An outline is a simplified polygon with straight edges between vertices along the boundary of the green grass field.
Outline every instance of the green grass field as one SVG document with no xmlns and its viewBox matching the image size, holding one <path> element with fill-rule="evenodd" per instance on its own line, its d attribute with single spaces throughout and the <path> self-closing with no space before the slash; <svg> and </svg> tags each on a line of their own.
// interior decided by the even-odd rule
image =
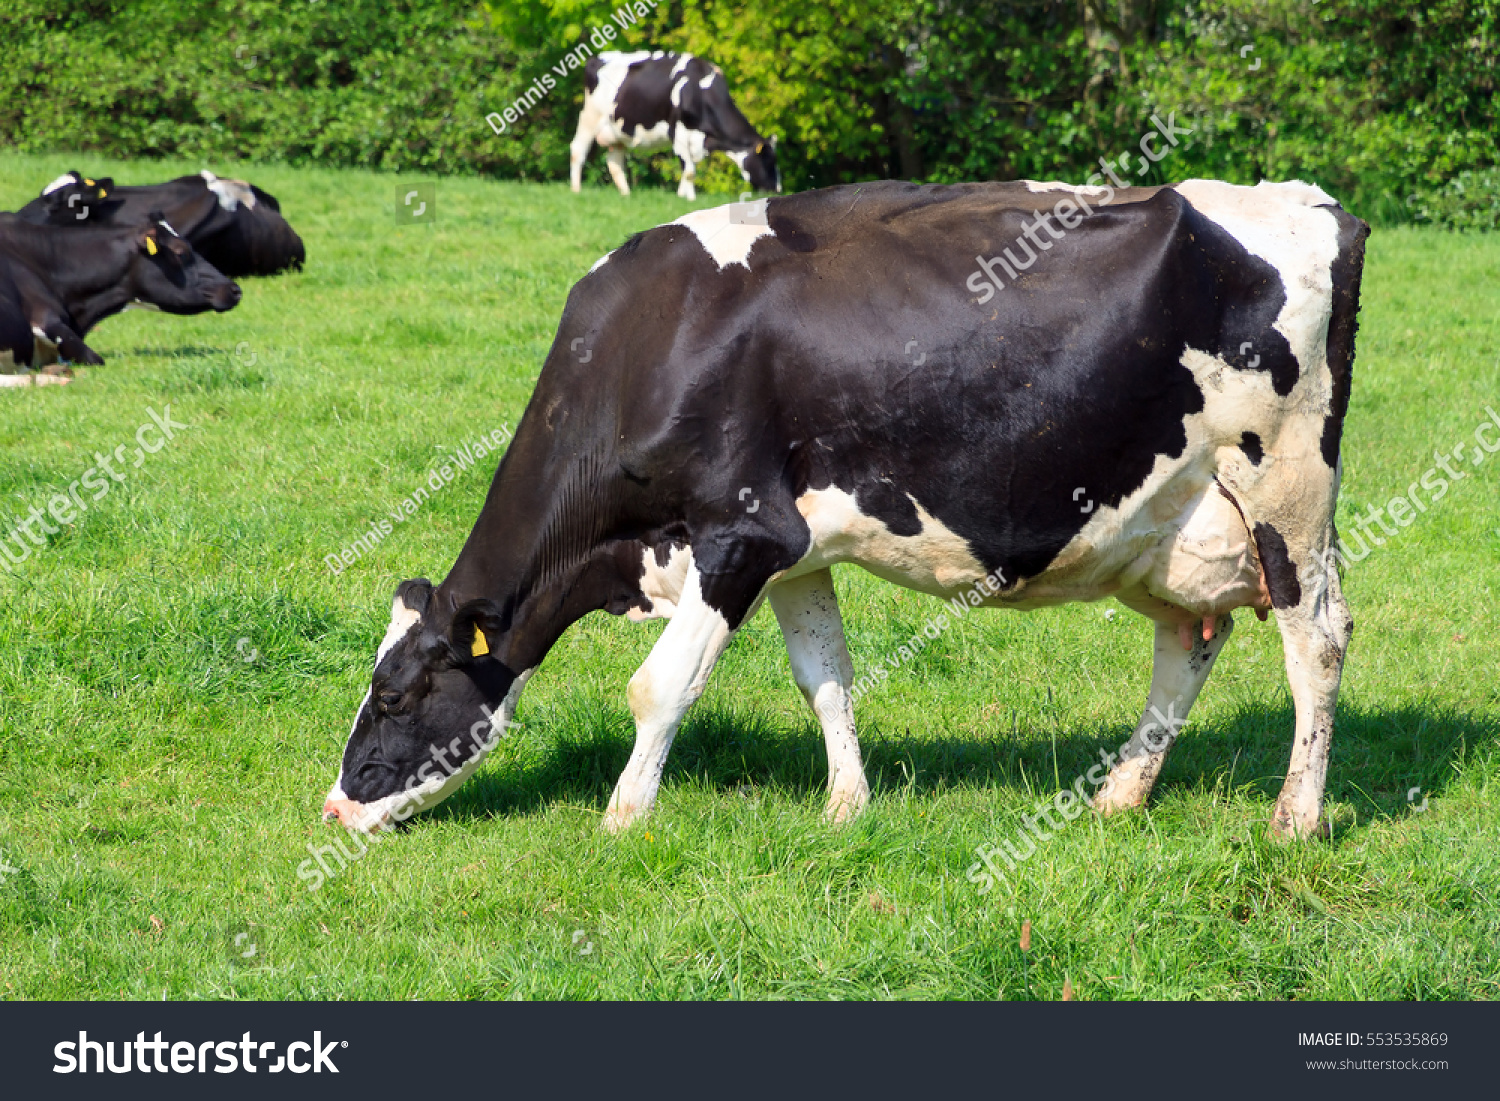
<svg viewBox="0 0 1500 1101">
<path fill-rule="evenodd" d="M 1150 624 L 1112 603 L 1023 614 L 975 613 L 859 703 L 873 804 L 852 827 L 823 825 L 824 752 L 767 609 L 741 633 L 679 736 L 650 825 L 613 839 L 596 825 L 633 738 L 624 685 L 662 628 L 594 615 L 567 633 L 526 692 L 516 730 L 459 794 L 312 891 L 297 867 L 344 835 L 318 818 L 400 580 L 444 575 L 477 516 L 495 460 L 461 474 L 366 558 L 336 577 L 323 563 L 409 494 L 455 447 L 521 417 L 568 289 L 605 250 L 687 208 L 671 194 L 440 180 L 435 225 L 397 226 L 393 212 L 407 177 L 214 164 L 273 191 L 309 248 L 304 273 L 246 282 L 244 303 L 224 316 L 119 315 L 89 338 L 108 362 L 65 387 L 0 391 L 0 535 L 165 408 L 188 428 L 0 583 L 0 990 L 9 999 L 810 998 L 1059 998 L 1066 978 L 1079 998 L 1490 999 L 1500 995 L 1500 697 L 1496 673 L 1500 548 L 1500 460 L 1472 470 L 1443 500 L 1345 575 L 1356 622 L 1328 783 L 1331 842 L 1286 846 L 1265 838 L 1294 723 L 1276 626 L 1244 613 L 1145 812 L 1104 821 L 1083 816 L 986 896 L 964 877 L 977 845 L 1014 836 L 1021 816 L 1130 734 L 1150 682 Z M 1500 237 L 1391 229 L 1370 239 L 1341 517 L 1399 494 L 1500 404 Z M 857 669 L 880 661 L 940 608 L 934 600 L 836 570 Z M 68 167 L 141 183 L 206 166 L 9 155 L 0 165 L 0 208 L 15 209 Z"/>
</svg>

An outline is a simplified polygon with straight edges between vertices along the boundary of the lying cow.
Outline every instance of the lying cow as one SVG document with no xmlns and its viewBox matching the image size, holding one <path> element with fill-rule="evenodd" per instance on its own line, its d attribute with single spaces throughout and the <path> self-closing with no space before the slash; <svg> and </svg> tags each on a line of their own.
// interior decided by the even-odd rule
<svg viewBox="0 0 1500 1101">
<path fill-rule="evenodd" d="M 0 259 L 0 389 L 46 382 L 63 383 L 68 379 L 54 375 L 31 374 L 25 370 L 33 363 L 34 349 L 34 338 L 26 313 L 23 300 L 7 265 Z"/>
<path fill-rule="evenodd" d="M 649 149 L 669 144 L 684 166 L 678 196 L 695 200 L 696 166 L 712 152 L 721 150 L 736 163 L 747 183 L 756 190 L 780 192 L 781 182 L 775 159 L 776 137 L 763 138 L 749 123 L 731 99 L 723 72 L 715 65 L 689 54 L 654 52 L 619 53 L 610 50 L 590 59 L 585 66 L 585 98 L 571 152 L 571 189 L 580 192 L 583 166 L 594 141 L 606 147 L 610 174 L 622 195 L 631 193 L 624 166 L 626 149 Z"/>
<path fill-rule="evenodd" d="M 199 255 L 227 276 L 270 275 L 289 269 L 301 268 L 305 260 L 305 246 L 280 213 L 280 205 L 273 196 L 244 181 L 224 179 L 206 171 L 196 176 L 184 176 L 159 185 L 116 187 L 111 179 L 92 180 L 73 170 L 49 184 L 42 195 L 17 212 L 22 221 L 66 227 L 105 225 L 126 227 L 147 225 L 158 212 L 192 245 Z"/>
<path fill-rule="evenodd" d="M 196 253 L 158 213 L 148 224 L 136 227 L 91 226 L 68 230 L 21 221 L 16 215 L 0 214 L 0 266 L 13 284 L 38 351 L 33 355 L 14 345 L 9 349 L 14 360 L 39 366 L 59 358 L 78 364 L 99 365 L 105 361 L 83 339 L 98 322 L 134 303 L 177 314 L 194 314 L 213 309 L 221 312 L 233 308 L 241 298 L 240 288 Z"/>
<path fill-rule="evenodd" d="M 1317 832 L 1340 674 L 1353 623 L 1335 572 L 1316 567 L 1333 543 L 1342 425 L 1349 398 L 1365 226 L 1318 188 L 1297 182 L 1246 187 L 1194 179 L 1171 187 L 1115 189 L 1027 183 L 944 186 L 873 182 L 695 212 L 629 239 L 573 288 L 535 391 L 467 543 L 441 586 L 414 579 L 401 586 L 324 813 L 367 830 L 438 802 L 471 773 L 513 716 L 522 687 L 568 626 L 594 610 L 671 619 L 628 689 L 636 746 L 607 807 L 605 826 L 623 828 L 652 808 L 677 726 L 735 634 L 768 599 L 783 630 L 795 679 L 824 731 L 830 769 L 828 815 L 843 819 L 868 800 L 851 699 L 854 680 L 829 567 L 854 562 L 884 579 L 962 605 L 1024 609 L 1111 596 L 1155 622 L 1154 671 L 1145 715 L 1095 805 L 1102 811 L 1141 804 L 1243 606 L 1278 616 L 1297 719 L 1289 769 L 1274 812 L 1273 831 L 1303 837 Z"/>
</svg>

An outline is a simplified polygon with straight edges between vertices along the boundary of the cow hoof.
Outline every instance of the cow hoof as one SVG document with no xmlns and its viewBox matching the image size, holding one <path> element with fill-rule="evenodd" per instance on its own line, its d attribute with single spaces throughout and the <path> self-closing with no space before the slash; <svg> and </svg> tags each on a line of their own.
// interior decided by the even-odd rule
<svg viewBox="0 0 1500 1101">
<path fill-rule="evenodd" d="M 1107 798 L 1101 793 L 1095 797 L 1092 803 L 1093 808 L 1101 817 L 1109 817 L 1122 812 L 1140 809 L 1144 804 L 1144 798 L 1131 800 L 1123 799 L 1113 795 Z"/>
<path fill-rule="evenodd" d="M 600 822 L 600 829 L 604 832 L 614 835 L 619 835 L 628 829 L 643 817 L 642 813 L 633 808 L 620 809 L 612 808 L 607 810 Z"/>
<path fill-rule="evenodd" d="M 1330 840 L 1332 836 L 1331 822 L 1318 815 L 1312 816 L 1310 820 L 1299 818 L 1294 812 L 1278 803 L 1269 827 L 1269 835 L 1276 840 L 1290 842 L 1304 840 Z"/>
<path fill-rule="evenodd" d="M 1146 768 L 1149 761 L 1148 755 L 1122 760 L 1110 773 L 1103 786 L 1093 799 L 1092 805 L 1097 812 L 1106 817 L 1116 812 L 1143 807 L 1155 780 L 1155 770 Z"/>
</svg>

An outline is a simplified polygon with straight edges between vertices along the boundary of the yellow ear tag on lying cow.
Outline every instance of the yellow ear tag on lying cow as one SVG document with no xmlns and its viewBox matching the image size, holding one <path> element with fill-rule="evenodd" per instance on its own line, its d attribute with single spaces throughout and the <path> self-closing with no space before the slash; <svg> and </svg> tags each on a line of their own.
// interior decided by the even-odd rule
<svg viewBox="0 0 1500 1101">
<path fill-rule="evenodd" d="M 95 186 L 95 180 L 85 178 L 83 182 L 87 186 Z"/>
<path fill-rule="evenodd" d="M 148 254 L 154 256 L 157 251 L 157 245 L 153 238 L 149 237 L 145 237 L 145 243 Z"/>
<path fill-rule="evenodd" d="M 476 625 L 474 631 L 474 637 L 472 647 L 472 656 L 476 658 L 490 653 L 490 651 L 487 640 L 481 629 Z"/>
<path fill-rule="evenodd" d="M 764 142 L 758 142 L 756 146 L 754 151 L 756 155 L 760 155 L 764 148 Z"/>
</svg>

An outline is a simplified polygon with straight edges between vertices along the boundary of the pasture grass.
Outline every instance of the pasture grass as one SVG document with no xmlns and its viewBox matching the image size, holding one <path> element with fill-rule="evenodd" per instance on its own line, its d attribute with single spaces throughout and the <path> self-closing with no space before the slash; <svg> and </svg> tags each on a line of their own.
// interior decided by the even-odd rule
<svg viewBox="0 0 1500 1101">
<path fill-rule="evenodd" d="M 90 339 L 109 362 L 66 387 L 0 392 L 0 527 L 7 529 L 164 409 L 189 426 L 0 584 L 0 864 L 0 996 L 13 999 L 880 998 L 1058 999 L 1067 979 L 1080 999 L 1490 999 L 1500 994 L 1500 708 L 1496 671 L 1500 461 L 1476 468 L 1439 503 L 1345 576 L 1357 623 L 1328 778 L 1329 843 L 1276 845 L 1264 831 L 1287 761 L 1293 718 L 1276 626 L 1242 618 L 1145 812 L 1105 821 L 1081 817 L 987 895 L 965 878 L 978 844 L 1015 837 L 1021 817 L 1129 735 L 1149 687 L 1151 626 L 1126 610 L 1088 604 L 1026 615 L 976 612 L 859 703 L 874 802 L 850 828 L 824 826 L 822 741 L 793 684 L 774 618 L 764 609 L 731 648 L 680 736 L 650 825 L 613 839 L 596 826 L 632 740 L 624 685 L 662 628 L 593 615 L 568 632 L 529 687 L 515 731 L 460 793 L 314 890 L 297 868 L 343 835 L 318 817 L 400 579 L 443 576 L 477 516 L 495 460 L 463 473 L 341 576 L 323 565 L 470 438 L 519 420 L 570 285 L 606 250 L 689 207 L 669 194 L 441 179 L 434 225 L 398 226 L 392 212 L 413 176 L 213 164 L 271 190 L 309 246 L 304 273 L 252 281 L 232 314 L 182 319 L 135 312 L 106 321 Z M 1400 493 L 1500 404 L 1500 238 L 1403 229 L 1371 238 L 1353 400 L 1346 433 L 1344 518 Z M 835 572 L 857 667 L 879 662 L 940 606 L 847 568 Z M 11 155 L 0 163 L 0 208 L 16 208 L 68 167 L 143 183 L 205 165 Z"/>
</svg>

